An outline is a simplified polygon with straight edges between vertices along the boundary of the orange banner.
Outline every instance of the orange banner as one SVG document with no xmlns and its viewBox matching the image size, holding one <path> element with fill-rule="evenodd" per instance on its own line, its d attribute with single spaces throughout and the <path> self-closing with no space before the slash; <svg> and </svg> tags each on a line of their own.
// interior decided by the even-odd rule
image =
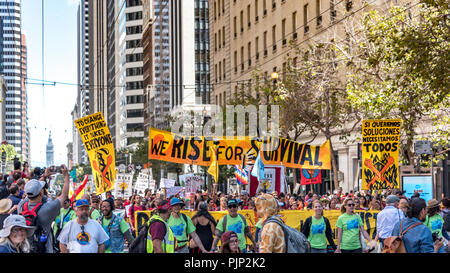
<svg viewBox="0 0 450 273">
<path fill-rule="evenodd" d="M 217 145 L 218 165 L 237 165 L 242 164 L 242 157 L 250 153 L 256 155 L 259 151 L 260 144 L 262 151 L 261 155 L 264 164 L 274 165 L 278 165 L 282 164 L 286 167 L 294 168 L 317 169 L 331 169 L 330 150 L 330 146 L 328 141 L 320 146 L 315 146 L 299 143 L 288 139 L 273 137 L 263 137 L 259 142 L 257 137 L 244 137 L 226 138 L 224 137 L 219 139 L 219 144 Z M 154 159 L 176 163 L 209 166 L 213 160 L 213 156 L 210 147 L 215 146 L 213 137 L 187 137 L 175 135 L 169 132 L 151 128 L 149 134 L 149 159 Z"/>
</svg>

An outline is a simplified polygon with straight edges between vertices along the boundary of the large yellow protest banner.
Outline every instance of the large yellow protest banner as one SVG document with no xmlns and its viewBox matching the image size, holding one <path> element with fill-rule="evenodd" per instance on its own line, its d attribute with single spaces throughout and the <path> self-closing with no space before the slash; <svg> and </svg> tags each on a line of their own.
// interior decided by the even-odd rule
<svg viewBox="0 0 450 273">
<path fill-rule="evenodd" d="M 99 112 L 92 115 L 76 120 L 75 123 L 79 132 L 89 157 L 92 169 L 92 172 L 96 188 L 96 194 L 100 194 L 114 189 L 114 182 L 116 174 L 115 165 L 115 154 L 113 142 L 107 125 L 101 112 Z"/>
<path fill-rule="evenodd" d="M 307 218 L 314 215 L 314 211 L 310 210 L 309 211 L 297 210 L 282 210 L 280 213 L 281 217 L 286 224 L 300 231 Z M 376 219 L 379 211 L 356 211 L 360 216 L 364 224 L 364 228 L 373 239 L 375 237 Z M 324 210 L 324 216 L 328 218 L 333 231 L 333 238 L 336 243 L 337 237 L 336 223 L 339 217 L 342 213 L 338 210 Z M 238 212 L 243 215 L 246 219 L 251 231 L 254 237 L 256 229 L 255 225 L 258 221 L 258 218 L 253 210 L 239 210 Z M 135 214 L 135 226 L 137 232 L 150 218 L 151 211 L 137 211 Z M 217 222 L 224 216 L 229 213 L 226 211 L 210 211 L 211 214 Z M 196 211 L 180 211 L 191 218 L 196 214 Z M 247 237 L 247 244 L 251 244 L 251 242 Z"/>
<path fill-rule="evenodd" d="M 220 144 L 217 147 L 218 165 L 233 165 L 242 164 L 243 157 L 249 153 L 256 155 L 259 151 L 260 146 L 262 150 L 261 154 L 264 164 L 278 165 L 282 164 L 286 167 L 296 168 L 317 169 L 331 169 L 330 152 L 330 146 L 328 141 L 320 146 L 314 146 L 300 143 L 286 139 L 274 137 L 263 137 L 259 142 L 257 137 L 243 137 L 227 138 L 223 137 L 218 139 Z M 149 134 L 149 159 L 154 159 L 176 163 L 206 166 L 210 166 L 213 157 L 210 147 L 215 146 L 213 137 L 186 137 L 173 134 L 169 132 L 151 128 Z"/>
<path fill-rule="evenodd" d="M 398 119 L 393 119 L 389 120 L 364 120 L 362 128 L 362 183 L 361 188 L 364 190 L 375 190 L 399 188 L 399 147 L 400 129 L 402 120 Z"/>
</svg>

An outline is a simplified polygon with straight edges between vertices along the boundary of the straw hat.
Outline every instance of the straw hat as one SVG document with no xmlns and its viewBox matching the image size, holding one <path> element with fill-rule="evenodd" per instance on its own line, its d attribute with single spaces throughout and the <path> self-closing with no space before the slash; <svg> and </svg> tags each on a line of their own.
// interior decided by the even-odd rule
<svg viewBox="0 0 450 273">
<path fill-rule="evenodd" d="M 0 202 L 0 214 L 4 214 L 8 212 L 11 209 L 12 205 L 12 200 L 8 198 L 4 198 L 6 199 L 1 199 Z"/>
<path fill-rule="evenodd" d="M 435 199 L 431 199 L 428 201 L 428 205 L 427 207 L 428 209 L 432 208 L 437 207 L 439 206 L 439 202 Z"/>
</svg>

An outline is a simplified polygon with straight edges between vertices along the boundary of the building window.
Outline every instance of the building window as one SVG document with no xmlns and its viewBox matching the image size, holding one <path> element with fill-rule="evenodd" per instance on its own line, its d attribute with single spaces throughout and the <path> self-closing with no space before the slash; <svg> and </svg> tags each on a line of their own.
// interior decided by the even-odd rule
<svg viewBox="0 0 450 273">
<path fill-rule="evenodd" d="M 321 0 L 316 0 L 316 14 L 317 26 L 321 26 L 322 22 L 322 15 L 320 14 L 321 8 Z"/>
<path fill-rule="evenodd" d="M 304 30 L 305 34 L 309 32 L 309 26 L 307 25 L 308 23 L 308 4 L 305 4 L 303 8 L 304 24 Z"/>
<path fill-rule="evenodd" d="M 273 47 L 273 51 L 276 51 L 276 26 L 275 24 L 272 28 L 272 37 Z"/>
<path fill-rule="evenodd" d="M 247 7 L 247 24 L 249 29 L 251 27 L 251 23 L 250 19 L 251 17 L 251 13 L 250 11 L 251 7 L 249 4 Z"/>
<path fill-rule="evenodd" d="M 243 24 L 244 18 L 243 19 L 244 15 L 244 13 L 242 10 L 240 13 L 240 30 L 242 34 L 244 30 Z"/>
<path fill-rule="evenodd" d="M 293 12 L 292 17 L 292 25 L 293 39 L 296 40 L 297 38 L 297 12 Z"/>
<path fill-rule="evenodd" d="M 287 43 L 286 37 L 285 36 L 286 20 L 287 19 L 283 19 L 282 22 L 282 44 L 284 47 Z"/>
<path fill-rule="evenodd" d="M 259 20 L 258 16 L 259 12 L 258 14 L 258 0 L 255 0 L 255 22 L 258 22 L 258 18 Z"/>
</svg>

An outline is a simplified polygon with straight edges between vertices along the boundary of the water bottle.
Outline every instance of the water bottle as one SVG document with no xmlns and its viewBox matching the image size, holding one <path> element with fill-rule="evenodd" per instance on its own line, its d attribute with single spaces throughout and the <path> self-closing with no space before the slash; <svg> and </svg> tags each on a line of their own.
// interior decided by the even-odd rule
<svg viewBox="0 0 450 273">
<path fill-rule="evenodd" d="M 47 237 L 45 234 L 41 234 L 40 238 L 39 239 L 41 243 L 46 243 L 48 238 Z"/>
</svg>

